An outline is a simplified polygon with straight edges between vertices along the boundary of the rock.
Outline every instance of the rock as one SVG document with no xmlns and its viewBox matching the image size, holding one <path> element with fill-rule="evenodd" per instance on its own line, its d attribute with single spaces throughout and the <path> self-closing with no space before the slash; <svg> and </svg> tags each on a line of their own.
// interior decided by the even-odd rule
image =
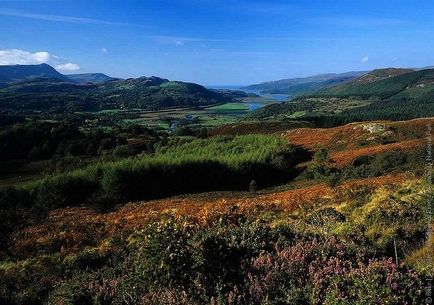
<svg viewBox="0 0 434 305">
<path fill-rule="evenodd" d="M 383 136 L 384 136 L 384 137 L 393 135 L 394 133 L 394 132 L 390 130 L 385 132 L 381 135 Z"/>
<path fill-rule="evenodd" d="M 384 124 L 374 123 L 371 123 L 367 124 L 363 124 L 362 127 L 364 131 L 367 131 L 371 133 L 378 133 L 385 132 L 386 130 L 386 125 Z"/>
</svg>

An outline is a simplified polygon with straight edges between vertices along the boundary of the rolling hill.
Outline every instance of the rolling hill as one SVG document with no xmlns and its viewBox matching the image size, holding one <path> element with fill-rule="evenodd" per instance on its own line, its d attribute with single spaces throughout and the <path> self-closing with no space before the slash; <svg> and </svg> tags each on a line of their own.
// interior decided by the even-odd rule
<svg viewBox="0 0 434 305">
<path fill-rule="evenodd" d="M 419 80 L 426 78 L 431 79 L 434 75 L 434 70 L 428 69 L 416 71 L 408 69 L 390 69 L 380 69 L 374 70 L 350 82 L 327 88 L 323 88 L 312 94 L 314 95 L 329 96 L 359 96 L 366 97 L 377 96 L 383 98 L 389 97 L 402 91 L 409 87 L 411 87 L 418 84 Z"/>
<path fill-rule="evenodd" d="M 284 79 L 275 81 L 266 82 L 246 87 L 243 89 L 259 91 L 263 93 L 274 94 L 286 94 L 294 96 L 308 93 L 322 88 L 331 86 L 349 81 L 365 73 L 366 72 L 349 72 L 338 74 L 334 73 L 324 74 L 303 78 Z"/>
<path fill-rule="evenodd" d="M 385 119 L 394 120 L 401 120 L 422 117 L 428 117 L 434 115 L 434 108 L 432 104 L 434 96 L 434 69 L 415 70 L 405 69 L 381 69 L 375 70 L 349 82 L 331 87 L 321 89 L 307 96 L 297 98 L 285 103 L 272 105 L 260 109 L 250 115 L 252 119 L 279 118 L 286 118 L 309 119 L 317 123 L 321 126 L 330 126 L 357 121 Z"/>
<path fill-rule="evenodd" d="M 135 108 L 153 110 L 175 107 L 192 107 L 210 105 L 229 101 L 233 98 L 239 97 L 239 93 L 232 95 L 227 92 L 221 92 L 209 90 L 199 84 L 172 81 L 154 76 L 123 80 L 113 80 L 108 82 L 79 84 L 54 78 L 38 78 L 11 83 L 0 89 L 0 110 L 18 112 L 47 111 L 51 113 L 62 113 L 66 111 L 91 111 L 106 109 L 114 109 Z"/>
<path fill-rule="evenodd" d="M 85 83 L 101 83 L 114 80 L 116 80 L 119 78 L 114 78 L 106 75 L 102 73 L 84 73 L 80 74 L 70 74 L 66 75 L 69 79 L 76 83 L 84 84 Z"/>
</svg>

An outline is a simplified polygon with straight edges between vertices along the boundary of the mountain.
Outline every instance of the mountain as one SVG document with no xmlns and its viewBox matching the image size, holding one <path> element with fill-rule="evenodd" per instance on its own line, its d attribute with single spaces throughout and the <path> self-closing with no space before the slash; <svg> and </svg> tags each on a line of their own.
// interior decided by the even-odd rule
<svg viewBox="0 0 434 305">
<path fill-rule="evenodd" d="M 70 81 L 66 76 L 58 72 L 54 68 L 47 64 L 40 64 L 38 65 L 4 65 L 0 66 L 0 82 L 4 86 L 9 83 L 26 80 L 38 78 L 58 79 L 64 81 Z"/>
<path fill-rule="evenodd" d="M 106 75 L 102 73 L 84 73 L 80 74 L 70 74 L 66 75 L 69 79 L 76 83 L 84 84 L 85 83 L 100 83 L 115 80 L 119 79 L 118 78 L 114 78 Z"/>
<path fill-rule="evenodd" d="M 402 120 L 420 117 L 427 117 L 434 116 L 434 69 L 415 70 L 407 69 L 390 69 L 377 69 L 363 75 L 349 82 L 335 86 L 321 89 L 309 95 L 293 99 L 289 102 L 267 106 L 248 115 L 252 119 L 284 118 L 310 120 L 315 122 L 322 126 L 331 126 L 355 121 L 378 120 Z"/>
<path fill-rule="evenodd" d="M 246 87 L 243 89 L 259 91 L 262 93 L 277 94 L 286 94 L 294 96 L 308 93 L 322 88 L 331 86 L 349 81 L 364 74 L 365 72 L 359 72 L 350 72 L 338 74 L 333 73 L 317 75 L 304 78 L 299 78 L 285 79 L 257 84 Z"/>
<path fill-rule="evenodd" d="M 136 108 L 150 110 L 157 110 L 175 107 L 198 107 L 226 102 L 240 97 L 239 93 L 233 94 L 211 90 L 197 84 L 173 81 L 153 76 L 147 77 L 134 78 L 123 80 L 119 79 L 100 83 L 90 83 L 80 84 L 64 81 L 54 78 L 39 78 L 12 83 L 0 89 L 0 111 L 9 111 L 29 114 L 33 111 L 40 111 L 54 113 L 64 113 L 68 111 L 96 111 L 104 109 L 115 109 Z"/>
<path fill-rule="evenodd" d="M 419 77 L 421 75 L 430 70 L 423 70 L 415 71 L 411 69 L 404 69 L 389 68 L 385 69 L 377 69 L 363 75 L 349 82 L 331 87 L 321 89 L 314 93 L 314 95 L 329 96 L 348 96 L 352 95 L 359 96 L 379 96 L 383 97 L 389 95 L 393 95 L 406 88 L 406 86 L 411 86 Z"/>
</svg>

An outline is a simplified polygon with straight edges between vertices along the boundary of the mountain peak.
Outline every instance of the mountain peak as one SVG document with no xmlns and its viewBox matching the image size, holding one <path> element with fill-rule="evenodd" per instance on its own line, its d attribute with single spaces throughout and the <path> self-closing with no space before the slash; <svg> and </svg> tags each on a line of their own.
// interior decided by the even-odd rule
<svg viewBox="0 0 434 305">
<path fill-rule="evenodd" d="M 4 65 L 0 66 L 0 81 L 3 83 L 8 83 L 25 80 L 39 78 L 49 78 L 56 79 L 67 82 L 70 81 L 67 77 L 60 73 L 51 66 L 45 63 L 34 65 Z"/>
</svg>

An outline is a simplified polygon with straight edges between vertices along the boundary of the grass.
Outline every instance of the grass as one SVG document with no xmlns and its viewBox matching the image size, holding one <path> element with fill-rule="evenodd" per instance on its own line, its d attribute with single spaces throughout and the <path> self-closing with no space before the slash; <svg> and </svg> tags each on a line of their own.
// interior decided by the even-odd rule
<svg viewBox="0 0 434 305">
<path fill-rule="evenodd" d="M 219 105 L 207 108 L 207 110 L 220 111 L 245 111 L 249 110 L 249 108 L 247 104 L 243 103 L 228 103 L 220 105 Z"/>
<path fill-rule="evenodd" d="M 289 118 L 294 119 L 300 118 L 306 115 L 306 111 L 297 111 L 293 113 L 289 116 Z"/>
</svg>

